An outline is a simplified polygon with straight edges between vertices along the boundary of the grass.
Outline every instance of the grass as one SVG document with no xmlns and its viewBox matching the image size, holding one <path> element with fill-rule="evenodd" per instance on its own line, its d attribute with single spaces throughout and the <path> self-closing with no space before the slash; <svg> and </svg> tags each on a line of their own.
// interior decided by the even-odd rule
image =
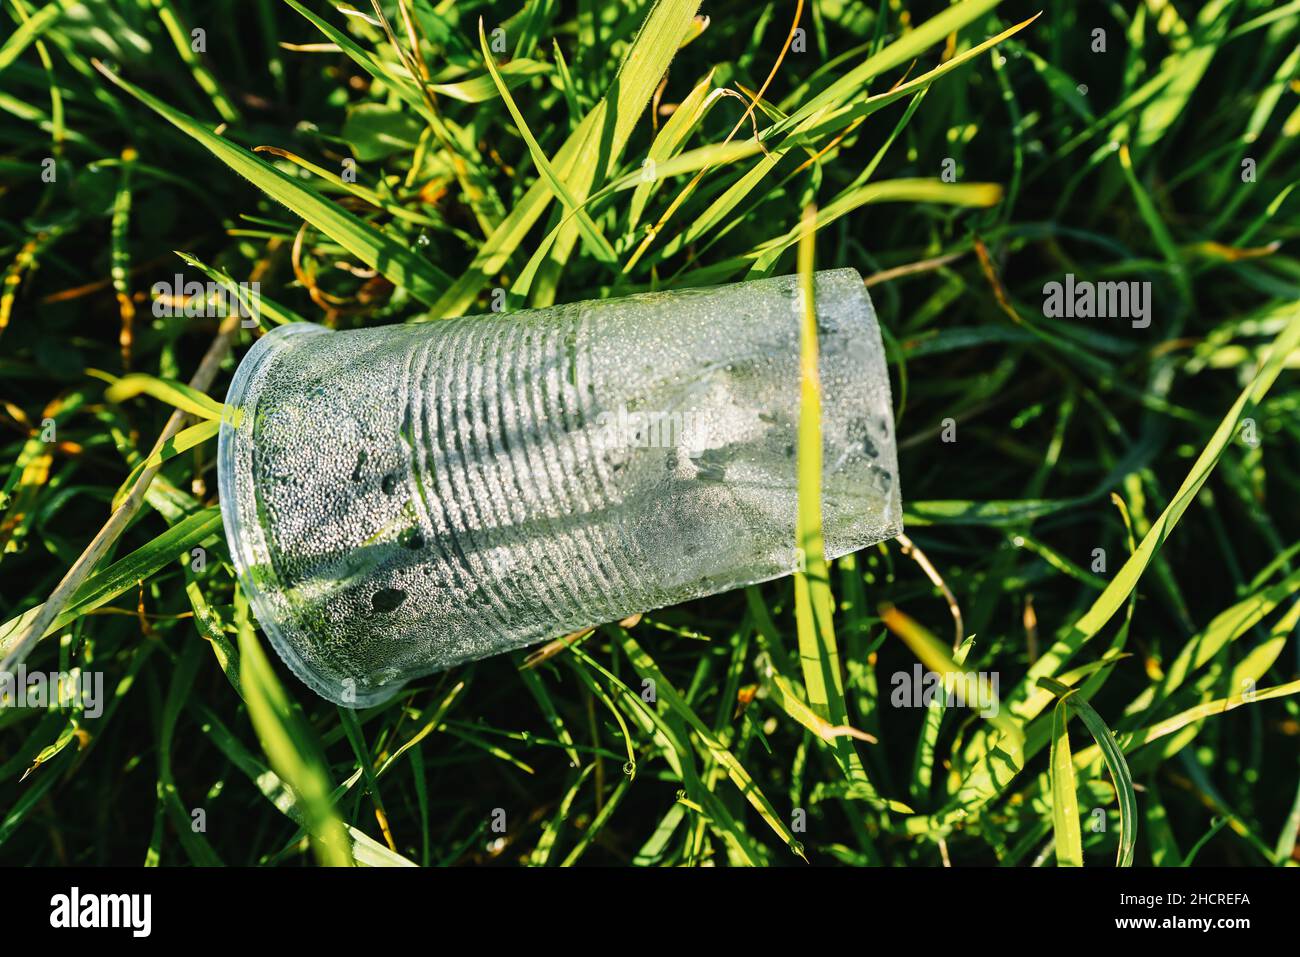
<svg viewBox="0 0 1300 957">
<path fill-rule="evenodd" d="M 319 0 L 0 1 L 0 296 L 0 654 L 6 668 L 103 674 L 102 715 L 73 709 L 0 709 L 0 860 L 14 864 L 726 864 L 1283 865 L 1297 860 L 1300 576 L 1300 268 L 1294 175 L 1300 131 L 1300 4 L 1258 0 L 1112 4 L 799 0 L 790 4 L 382 2 L 340 9 Z M 266 327 L 303 318 L 347 329 L 845 266 L 861 270 L 882 320 L 893 385 L 907 536 L 827 564 L 822 554 L 816 323 L 804 322 L 798 576 L 617 623 L 419 681 L 386 706 L 351 713 L 319 700 L 270 656 L 234 580 L 216 505 L 213 439 L 233 365 Z M 1049 316 L 1043 286 L 1066 278 L 1151 283 L 1150 323 Z M 177 274 L 229 288 L 260 282 L 260 330 L 227 319 L 155 315 L 155 285 Z M 916 662 L 997 710 L 897 695 Z"/>
</svg>

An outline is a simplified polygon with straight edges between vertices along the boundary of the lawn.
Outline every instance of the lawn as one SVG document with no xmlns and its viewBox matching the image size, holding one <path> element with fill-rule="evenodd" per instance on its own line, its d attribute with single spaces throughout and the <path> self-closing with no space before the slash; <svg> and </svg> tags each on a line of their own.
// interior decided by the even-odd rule
<svg viewBox="0 0 1300 957">
<path fill-rule="evenodd" d="M 907 865 L 1282 865 L 1295 861 L 1300 817 L 1300 257 L 1300 1 L 1207 0 L 715 3 L 686 0 L 462 0 L 0 0 L 0 681 L 0 862 L 18 865 Z M 300 320 L 345 330 L 494 313 L 838 268 L 858 269 L 879 315 L 891 378 L 905 534 L 827 563 L 821 545 L 816 322 L 803 323 L 798 518 L 802 573 L 589 629 L 419 679 L 385 704 L 353 711 L 322 700 L 277 659 L 237 583 L 217 502 L 216 439 L 237 362 L 266 330 Z M 58 708 L 27 694 L 32 675 L 59 675 L 82 690 Z M 254 282 L 258 307 L 248 320 L 234 307 Z"/>
</svg>

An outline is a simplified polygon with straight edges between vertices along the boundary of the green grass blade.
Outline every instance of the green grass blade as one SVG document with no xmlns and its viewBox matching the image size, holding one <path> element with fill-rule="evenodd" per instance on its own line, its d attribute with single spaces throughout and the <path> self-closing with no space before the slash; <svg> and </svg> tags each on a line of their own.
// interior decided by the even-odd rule
<svg viewBox="0 0 1300 957">
<path fill-rule="evenodd" d="M 555 171 L 528 126 L 495 62 L 480 17 L 479 24 L 479 36 L 481 51 L 490 76 L 516 125 L 540 174 L 568 211 L 574 215 L 580 232 L 599 261 L 612 264 L 617 258 L 613 248 Z"/>
<path fill-rule="evenodd" d="M 914 755 L 911 792 L 918 801 L 927 804 L 933 780 L 933 770 L 937 755 L 937 745 L 942 722 L 947 710 L 946 696 L 936 695 L 927 708 Z M 973 636 L 966 638 L 953 655 L 953 664 L 963 666 L 974 644 Z"/>
<path fill-rule="evenodd" d="M 380 81 L 427 121 L 436 122 L 437 118 L 433 115 L 414 80 L 404 70 L 400 73 L 390 68 L 381 60 L 360 46 L 348 36 L 296 0 L 283 0 L 291 7 L 310 22 L 356 64 L 373 78 Z"/>
<path fill-rule="evenodd" d="M 634 126 L 691 25 L 700 0 L 656 0 L 619 68 L 615 81 L 595 108 L 587 114 L 555 155 L 552 165 L 557 175 L 565 180 L 575 200 L 582 203 L 592 188 L 621 155 Z M 461 315 L 491 278 L 501 270 L 547 207 L 552 194 L 548 184 L 541 180 L 534 183 L 478 252 L 468 270 L 436 301 L 427 318 Z M 567 254 L 562 236 L 558 244 L 562 254 Z"/>
<path fill-rule="evenodd" d="M 1050 763 L 1050 779 L 1052 799 L 1054 844 L 1058 867 L 1083 867 L 1082 842 L 1077 792 L 1077 785 L 1068 733 L 1068 693 L 1059 700 L 1053 711 Z"/>
<path fill-rule="evenodd" d="M 115 494 L 112 501 L 112 507 L 115 511 L 129 493 L 139 476 L 145 469 L 154 468 L 182 453 L 218 436 L 221 423 L 219 419 L 206 419 L 200 423 L 180 431 L 135 466 Z"/>
<path fill-rule="evenodd" d="M 212 266 L 189 253 L 177 251 L 177 255 L 186 263 L 202 271 L 225 289 L 227 293 L 236 297 L 247 314 L 256 317 L 260 325 L 264 317 L 276 325 L 307 321 L 303 316 L 260 293 L 255 302 L 249 297 L 248 290 L 233 279 L 228 272 Z"/>
<path fill-rule="evenodd" d="M 769 135 L 775 136 L 794 128 L 824 109 L 852 101 L 877 76 L 911 60 L 927 49 L 968 25 L 997 6 L 1001 0 L 961 0 L 909 31 L 808 99 L 784 121 L 772 128 Z"/>
<path fill-rule="evenodd" d="M 828 565 L 825 558 L 822 522 L 822 390 L 818 367 L 817 312 L 813 268 L 814 262 L 815 208 L 805 209 L 799 252 L 800 328 L 800 399 L 797 447 L 797 497 L 796 542 L 802 565 L 794 575 L 796 625 L 803 679 L 811 711 L 831 726 L 848 726 L 837 644 L 832 617 L 833 607 Z M 829 745 L 844 775 L 851 779 L 863 780 L 867 777 L 850 735 L 818 736 Z"/>
<path fill-rule="evenodd" d="M 553 816 L 546 824 L 530 859 L 530 865 L 536 867 L 547 866 L 564 824 L 568 820 L 573 804 L 582 785 L 595 769 L 595 764 L 589 764 L 579 770 L 572 784 L 564 794 Z"/>
<path fill-rule="evenodd" d="M 121 403 L 142 394 L 146 394 L 176 408 L 208 420 L 221 420 L 224 409 L 223 404 L 184 384 L 141 373 L 135 373 L 115 380 L 105 392 L 105 400 L 114 403 Z"/>
<path fill-rule="evenodd" d="M 1025 698 L 1036 681 L 1053 673 L 1101 630 L 1127 598 L 1155 554 L 1193 501 L 1237 431 L 1240 421 L 1261 402 L 1283 368 L 1287 358 L 1300 344 L 1300 311 L 1296 311 L 1276 338 L 1258 371 L 1226 414 L 1192 467 L 1168 506 L 1155 521 L 1134 552 L 1085 614 L 1030 668 L 1026 679 L 1007 700 L 1012 709 Z"/>
<path fill-rule="evenodd" d="M 495 77 L 489 74 L 449 83 L 431 83 L 428 88 L 441 95 L 467 103 L 478 103 L 488 101 L 499 92 Z M 513 89 L 535 76 L 551 73 L 551 66 L 545 62 L 523 59 L 513 59 L 495 69 L 509 89 Z"/>
<path fill-rule="evenodd" d="M 157 573 L 181 555 L 187 555 L 191 548 L 221 532 L 221 518 L 219 508 L 210 507 L 187 517 L 145 545 L 109 566 L 91 575 L 75 592 L 62 612 L 50 625 L 42 637 L 47 637 L 88 612 L 99 607 Z M 0 655 L 9 655 L 12 644 L 39 611 L 38 606 L 0 625 Z"/>
<path fill-rule="evenodd" d="M 185 702 L 190 694 L 202 660 L 202 648 L 194 641 L 185 646 L 178 660 L 160 717 L 158 729 L 158 766 L 157 794 L 161 805 L 172 822 L 177 837 L 192 863 L 198 866 L 221 866 L 222 862 L 202 832 L 194 828 L 190 810 L 181 799 L 172 770 L 172 754 L 176 727 Z"/>
<path fill-rule="evenodd" d="M 711 93 L 714 72 L 712 69 L 678 105 L 666 123 L 660 129 L 650 147 L 628 208 L 628 231 L 635 230 L 650 196 L 662 180 L 658 166 L 675 156 L 687 139 L 707 114 L 709 107 L 719 98 Z"/>
<path fill-rule="evenodd" d="M 652 660 L 626 631 L 615 626 L 615 630 L 632 665 L 639 674 L 654 680 L 658 698 L 694 732 L 714 760 L 725 769 L 733 783 L 777 835 L 792 849 L 801 854 L 797 840 L 753 778 L 729 750 L 722 745 Z"/>
<path fill-rule="evenodd" d="M 194 50 L 191 33 L 181 24 L 179 15 L 171 0 L 150 0 L 158 15 L 179 56 L 189 69 L 196 83 L 209 98 L 223 121 L 232 123 L 240 121 L 240 113 L 225 95 L 214 77 Z"/>
<path fill-rule="evenodd" d="M 170 107 L 102 67 L 100 71 L 115 84 L 141 101 L 182 131 L 193 138 L 229 167 L 261 189 L 271 198 L 285 206 L 421 302 L 431 303 L 447 285 L 449 278 L 433 265 L 409 249 L 259 158 L 251 152 L 216 135 L 186 115 Z"/>
<path fill-rule="evenodd" d="M 310 731 L 277 678 L 250 624 L 246 599 L 237 590 L 235 603 L 241 678 L 250 717 L 272 767 L 293 790 L 304 814 L 304 822 L 312 836 L 312 846 L 319 862 L 326 866 L 351 866 L 353 862 L 349 838 L 332 805 L 326 768 Z"/>
<path fill-rule="evenodd" d="M 1124 752 L 1105 722 L 1092 706 L 1076 695 L 1071 695 L 1065 685 L 1048 678 L 1040 679 L 1040 684 L 1061 696 L 1061 704 L 1067 706 L 1077 713 L 1094 738 L 1111 775 L 1119 804 L 1120 832 L 1117 853 L 1117 867 L 1132 867 L 1137 831 L 1137 805 L 1132 776 L 1124 756 Z"/>
<path fill-rule="evenodd" d="M 63 9 L 67 4 L 67 0 L 54 0 L 20 24 L 0 47 L 0 73 L 9 66 L 34 41 L 62 15 Z"/>
</svg>

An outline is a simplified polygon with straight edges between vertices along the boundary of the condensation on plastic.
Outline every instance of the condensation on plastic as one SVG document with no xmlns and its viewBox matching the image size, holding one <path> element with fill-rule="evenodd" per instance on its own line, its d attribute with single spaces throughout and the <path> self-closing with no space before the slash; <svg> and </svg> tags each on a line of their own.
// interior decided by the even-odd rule
<svg viewBox="0 0 1300 957">
<path fill-rule="evenodd" d="M 221 511 L 235 566 L 254 613 L 283 659 L 305 683 L 330 701 L 355 708 L 382 703 L 410 679 L 591 626 L 791 573 L 796 569 L 797 443 L 800 387 L 800 298 L 796 276 L 644 295 L 529 311 L 351 331 L 331 331 L 308 323 L 280 326 L 256 342 L 239 365 L 226 401 L 243 415 L 223 424 L 218 445 Z M 888 374 L 874 310 L 857 271 L 841 269 L 816 274 L 819 368 L 823 394 L 823 520 L 826 555 L 838 557 L 901 533 L 902 521 Z"/>
</svg>

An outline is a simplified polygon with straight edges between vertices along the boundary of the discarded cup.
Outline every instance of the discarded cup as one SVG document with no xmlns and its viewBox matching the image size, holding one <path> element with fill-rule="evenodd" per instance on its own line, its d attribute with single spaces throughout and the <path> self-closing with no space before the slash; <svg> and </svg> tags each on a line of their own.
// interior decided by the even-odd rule
<svg viewBox="0 0 1300 957">
<path fill-rule="evenodd" d="M 800 566 L 796 540 L 801 300 L 796 276 L 656 293 L 514 313 L 342 332 L 304 323 L 277 327 L 254 344 L 237 368 L 226 402 L 243 414 L 221 426 L 218 461 L 221 508 L 234 564 L 251 608 L 280 655 L 307 685 L 334 703 L 357 708 L 382 703 L 413 678 L 590 626 L 792 573 Z M 888 372 L 873 308 L 857 271 L 841 268 L 815 275 L 823 440 L 823 527 L 827 557 L 837 557 L 899 534 L 902 524 Z"/>
</svg>

